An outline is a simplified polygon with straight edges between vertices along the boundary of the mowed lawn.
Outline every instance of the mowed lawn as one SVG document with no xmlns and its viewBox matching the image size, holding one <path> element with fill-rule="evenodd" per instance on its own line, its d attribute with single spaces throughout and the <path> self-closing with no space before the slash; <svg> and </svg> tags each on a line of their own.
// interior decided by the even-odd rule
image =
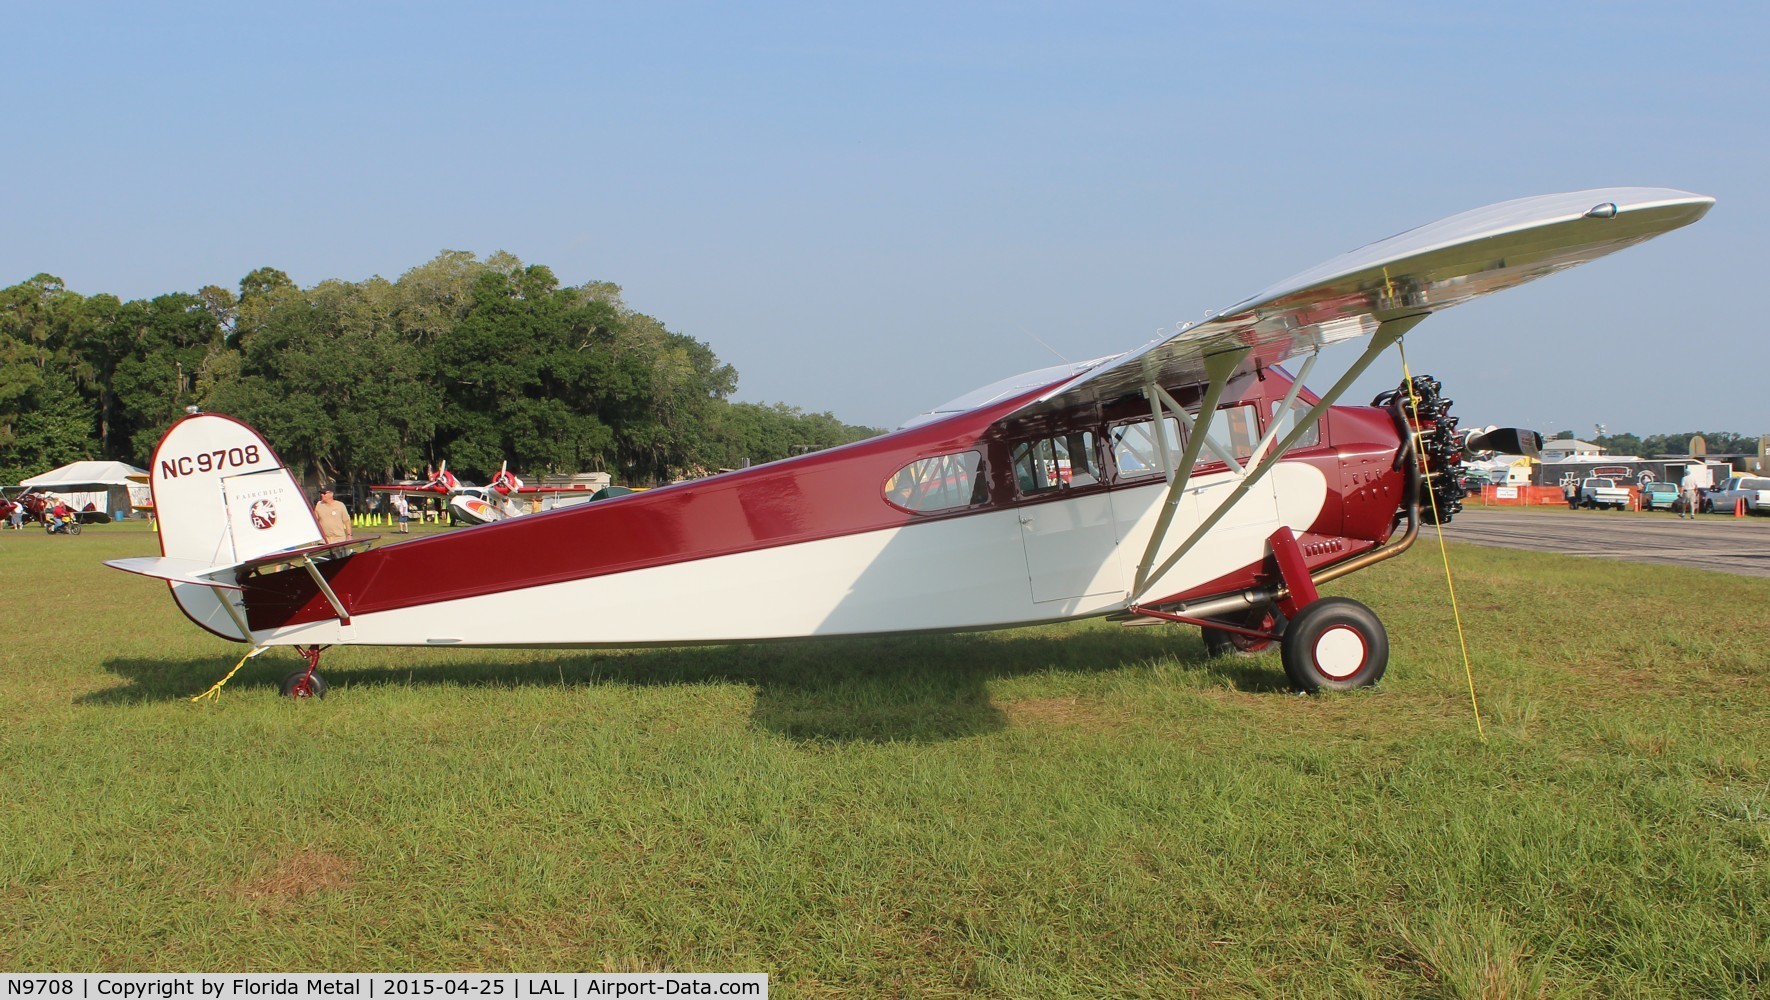
<svg viewBox="0 0 1770 1000">
<path fill-rule="evenodd" d="M 1289 694 L 1275 655 L 1208 661 L 1189 627 L 1124 628 L 1101 622 L 976 635 L 623 652 L 331 649 L 323 664 L 333 692 L 322 702 L 289 702 L 275 685 L 298 661 L 285 649 L 250 660 L 214 703 L 190 703 L 245 651 L 190 627 L 157 583 L 101 568 L 99 560 L 158 551 L 143 525 L 97 527 L 76 538 L 0 532 L 8 608 L 0 627 L 0 968 L 11 970 L 683 970 L 768 972 L 776 996 L 1761 996 L 1770 990 L 1770 580 L 1459 546 L 1451 549 L 1486 736 L 1478 736 L 1435 543 L 1329 588 L 1370 603 L 1388 623 L 1394 655 L 1382 686 L 1347 696 Z"/>
</svg>

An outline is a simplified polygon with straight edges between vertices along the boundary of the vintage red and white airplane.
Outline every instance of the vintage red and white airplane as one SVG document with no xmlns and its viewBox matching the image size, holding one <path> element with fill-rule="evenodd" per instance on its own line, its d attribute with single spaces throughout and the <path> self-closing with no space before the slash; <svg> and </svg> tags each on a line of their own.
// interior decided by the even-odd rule
<svg viewBox="0 0 1770 1000">
<path fill-rule="evenodd" d="M 480 525 L 624 494 L 634 491 L 608 486 L 606 475 L 600 475 L 601 482 L 528 485 L 508 469 L 506 462 L 485 487 L 463 482 L 448 470 L 446 461 L 437 469 L 429 472 L 426 479 L 371 485 L 370 492 L 386 496 L 403 495 L 409 504 L 427 505 L 433 499 L 442 498 L 450 522 L 455 524 Z"/>
<path fill-rule="evenodd" d="M 376 549 L 364 541 L 322 545 L 305 497 L 266 441 L 226 415 L 194 414 L 171 426 L 151 461 L 162 557 L 118 560 L 110 566 L 166 580 L 185 615 L 215 635 L 256 646 L 295 645 L 308 660 L 284 685 L 291 695 L 324 691 L 314 669 L 321 649 L 336 645 L 563 647 L 670 645 L 1003 628 L 1082 617 L 1198 624 L 1215 649 L 1279 644 L 1286 673 L 1301 691 L 1373 684 L 1387 667 L 1387 636 L 1376 614 L 1352 599 L 1317 596 L 1318 585 L 1405 551 L 1423 521 L 1455 513 L 1461 448 L 1525 450 L 1535 435 L 1500 431 L 1485 442 L 1462 442 L 1432 379 L 1420 377 L 1364 407 L 1335 404 L 1378 356 L 1430 313 L 1605 255 L 1701 219 L 1714 199 L 1675 190 L 1628 188 L 1531 197 L 1471 211 L 1356 249 L 1126 354 L 1026 374 L 975 391 L 878 438 L 720 476 Z M 1364 351 L 1328 391 L 1318 396 L 1302 386 L 1322 347 L 1356 339 Z M 1297 378 L 1278 366 L 1300 356 Z"/>
</svg>

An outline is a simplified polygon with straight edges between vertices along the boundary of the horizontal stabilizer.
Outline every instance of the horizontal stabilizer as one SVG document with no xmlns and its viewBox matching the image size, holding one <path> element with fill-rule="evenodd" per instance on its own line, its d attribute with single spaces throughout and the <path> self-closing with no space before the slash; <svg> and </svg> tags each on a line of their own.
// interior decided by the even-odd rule
<svg viewBox="0 0 1770 1000">
<path fill-rule="evenodd" d="M 238 591 L 244 588 L 233 578 L 239 567 L 235 565 L 214 565 L 198 560 L 169 557 L 145 557 L 105 561 L 104 565 L 128 572 L 176 583 L 191 584 L 206 587 Z"/>
<path fill-rule="evenodd" d="M 305 557 L 325 555 L 335 559 L 365 551 L 370 548 L 379 535 L 366 535 L 344 540 L 310 545 L 259 555 L 238 564 L 237 568 L 242 573 L 269 565 L 298 562 Z"/>
</svg>

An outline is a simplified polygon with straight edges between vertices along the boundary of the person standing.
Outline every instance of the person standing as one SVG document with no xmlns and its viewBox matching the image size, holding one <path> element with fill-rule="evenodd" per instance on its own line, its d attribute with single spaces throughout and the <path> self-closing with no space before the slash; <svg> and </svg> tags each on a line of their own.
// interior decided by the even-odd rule
<svg viewBox="0 0 1770 1000">
<path fill-rule="evenodd" d="M 405 496 L 399 493 L 393 493 L 390 499 L 390 504 L 397 518 L 400 533 L 409 533 L 410 511 L 408 502 Z"/>
<path fill-rule="evenodd" d="M 1705 463 L 1696 460 L 1686 467 L 1685 474 L 1680 482 L 1680 488 L 1685 500 L 1685 509 L 1679 513 L 1680 518 L 1688 517 L 1694 520 L 1701 506 L 1703 490 L 1712 485 L 1712 480 Z"/>
<path fill-rule="evenodd" d="M 323 540 L 328 543 L 350 540 L 352 536 L 352 528 L 349 515 L 344 505 L 336 500 L 331 486 L 321 488 L 319 499 L 314 508 L 314 515 L 322 533 Z"/>
</svg>

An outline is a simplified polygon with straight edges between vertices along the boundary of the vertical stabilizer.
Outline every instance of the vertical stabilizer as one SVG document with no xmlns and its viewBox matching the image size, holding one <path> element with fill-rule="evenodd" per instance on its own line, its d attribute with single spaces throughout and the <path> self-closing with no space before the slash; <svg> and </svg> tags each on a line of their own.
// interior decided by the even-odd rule
<svg viewBox="0 0 1770 1000">
<path fill-rule="evenodd" d="M 232 565 L 286 548 L 318 542 L 321 536 L 312 513 L 293 478 L 263 438 L 250 427 L 230 417 L 200 413 L 180 420 L 162 438 L 151 461 L 150 474 L 162 556 L 215 566 Z M 221 601 L 237 601 L 237 592 L 171 581 L 172 594 L 192 621 L 228 639 L 248 640 Z"/>
</svg>

